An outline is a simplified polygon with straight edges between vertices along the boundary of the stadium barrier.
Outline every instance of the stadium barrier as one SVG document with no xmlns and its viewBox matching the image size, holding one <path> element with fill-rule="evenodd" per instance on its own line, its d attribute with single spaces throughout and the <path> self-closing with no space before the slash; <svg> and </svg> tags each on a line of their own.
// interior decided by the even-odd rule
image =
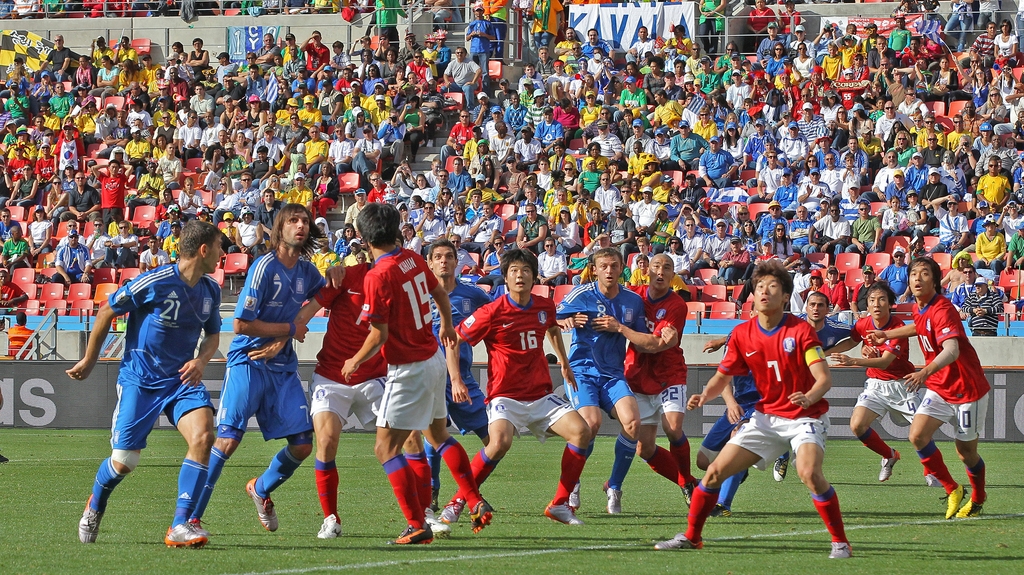
<svg viewBox="0 0 1024 575">
<path fill-rule="evenodd" d="M 100 362 L 86 382 L 71 381 L 64 372 L 75 364 L 63 361 L 45 362 L 5 362 L 0 385 L 5 400 L 0 412 L 0 427 L 37 428 L 109 428 L 117 393 L 115 384 L 120 362 Z M 993 387 L 983 437 L 986 441 L 1024 442 L 1024 368 L 988 368 L 986 374 Z M 826 396 L 830 403 L 831 427 L 828 434 L 833 438 L 852 438 L 848 423 L 865 378 L 863 369 L 837 367 L 833 372 L 833 387 Z M 683 427 L 688 436 L 702 437 L 725 409 L 724 403 L 719 399 L 700 410 L 688 413 Z M 216 405 L 219 400 L 225 362 L 213 362 L 207 368 L 204 380 Z M 875 428 L 886 439 L 906 440 L 909 427 L 895 424 L 886 414 Z M 689 366 L 688 383 L 691 393 L 704 385 L 717 367 L 712 365 Z M 314 362 L 300 362 L 299 374 L 304 387 L 308 388 L 314 366 Z M 602 426 L 602 434 L 614 435 L 620 431 L 613 419 Z M 486 385 L 486 366 L 476 364 L 473 369 L 482 385 Z M 557 392 L 561 393 L 562 381 L 558 367 L 553 367 L 551 373 Z M 945 424 L 939 431 L 939 439 L 951 439 L 951 428 Z M 157 427 L 170 428 L 170 422 L 162 415 Z M 254 419 L 249 422 L 249 428 L 257 428 Z"/>
</svg>

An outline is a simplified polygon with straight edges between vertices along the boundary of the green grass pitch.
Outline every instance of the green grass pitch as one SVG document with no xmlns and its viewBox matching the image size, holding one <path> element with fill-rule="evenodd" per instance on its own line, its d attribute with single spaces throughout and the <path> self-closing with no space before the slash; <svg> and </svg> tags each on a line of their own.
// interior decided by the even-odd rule
<svg viewBox="0 0 1024 575">
<path fill-rule="evenodd" d="M 474 536 L 465 521 L 453 527 L 453 538 L 410 549 L 385 545 L 405 527 L 386 478 L 373 457 L 371 434 L 343 434 L 338 461 L 343 538 L 325 541 L 315 538 L 322 519 L 310 460 L 274 495 L 281 529 L 269 534 L 261 528 L 243 485 L 261 472 L 282 442 L 264 443 L 257 433 L 250 433 L 225 469 L 206 516 L 212 542 L 203 550 L 167 549 L 161 540 L 173 513 L 178 468 L 185 446 L 175 431 L 154 431 L 137 470 L 120 485 L 111 499 L 96 545 L 83 545 L 77 541 L 77 525 L 99 462 L 109 454 L 107 431 L 39 431 L 12 429 L 0 433 L 0 452 L 13 460 L 0 468 L 0 574 L 89 573 L 273 573 L 290 574 L 343 572 L 516 574 L 521 573 L 933 573 L 1021 573 L 1024 569 L 1024 471 L 1019 445 L 983 443 L 980 450 L 988 466 L 989 497 L 982 520 L 942 521 L 941 490 L 925 488 L 920 465 L 909 444 L 895 444 L 905 454 L 888 483 L 877 483 L 878 457 L 853 440 L 829 443 L 824 469 L 840 498 L 855 558 L 847 561 L 828 561 L 829 539 L 807 493 L 794 474 L 779 485 L 769 473 L 753 472 L 735 497 L 733 518 L 709 518 L 703 551 L 655 552 L 650 544 L 685 529 L 686 509 L 680 490 L 655 474 L 638 457 L 624 486 L 623 515 L 607 516 L 601 486 L 610 469 L 614 438 L 601 438 L 583 476 L 582 528 L 555 524 L 541 515 L 555 488 L 562 445 L 557 438 L 543 445 L 530 438 L 519 440 L 482 489 L 496 511 L 493 525 Z M 939 444 L 956 479 L 966 478 L 949 442 Z M 442 494 L 450 494 L 454 482 L 444 468 Z M 462 439 L 471 454 L 479 448 L 474 436 Z"/>
</svg>

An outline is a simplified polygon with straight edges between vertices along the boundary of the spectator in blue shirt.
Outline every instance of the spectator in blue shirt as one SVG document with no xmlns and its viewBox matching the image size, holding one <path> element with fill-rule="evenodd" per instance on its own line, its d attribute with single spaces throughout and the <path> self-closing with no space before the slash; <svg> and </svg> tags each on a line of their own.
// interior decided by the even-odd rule
<svg viewBox="0 0 1024 575">
<path fill-rule="evenodd" d="M 731 187 L 737 168 L 734 159 L 730 153 L 721 149 L 721 138 L 716 135 L 709 140 L 710 149 L 701 156 L 699 163 L 699 174 L 709 187 L 722 188 Z"/>
<path fill-rule="evenodd" d="M 504 113 L 504 119 L 505 123 L 513 134 L 517 135 L 525 125 L 528 110 L 525 106 L 521 104 L 519 93 L 513 92 L 510 96 L 509 104 Z"/>
<path fill-rule="evenodd" d="M 588 32 L 588 42 L 582 43 L 582 52 L 588 59 L 593 57 L 594 48 L 600 48 L 605 55 L 610 59 L 614 59 L 612 47 L 606 42 L 599 38 L 599 32 L 595 29 L 590 29 Z"/>
<path fill-rule="evenodd" d="M 545 154 L 552 154 L 555 142 L 563 141 L 564 135 L 564 130 L 561 124 L 554 122 L 553 117 L 553 108 L 547 107 L 543 109 L 542 120 L 537 126 L 535 136 L 544 147 Z"/>
<path fill-rule="evenodd" d="M 926 185 L 930 167 L 925 165 L 923 156 L 920 152 L 916 152 L 912 155 L 911 164 L 905 172 L 905 176 L 906 184 L 909 188 L 920 191 Z"/>
<path fill-rule="evenodd" d="M 893 182 L 889 183 L 885 190 L 885 200 L 887 203 L 894 197 L 899 199 L 901 209 L 906 209 L 908 205 L 906 195 L 909 188 L 906 182 L 906 178 L 903 169 L 897 169 L 893 175 Z"/>
<path fill-rule="evenodd" d="M 770 141 L 775 144 L 775 137 L 766 131 L 766 124 L 764 118 L 758 118 L 754 122 L 756 132 L 748 138 L 746 145 L 743 150 L 745 159 L 745 169 L 753 169 L 761 158 L 766 149 L 766 142 Z"/>
<path fill-rule="evenodd" d="M 773 197 L 774 201 L 780 204 L 784 213 L 792 213 L 798 211 L 798 195 L 799 197 L 798 187 L 793 183 L 792 170 L 789 168 L 784 168 L 780 186 L 777 188 Z"/>
<path fill-rule="evenodd" d="M 805 206 L 801 205 L 796 208 L 796 213 L 795 218 L 789 223 L 789 235 L 792 240 L 794 249 L 798 250 L 804 255 L 816 251 L 816 247 L 809 242 L 810 229 L 815 222 L 809 218 L 809 209 Z"/>
<path fill-rule="evenodd" d="M 453 170 L 449 173 L 448 180 L 448 187 L 456 197 L 461 196 L 467 189 L 471 188 L 473 184 L 471 174 L 464 167 L 464 159 L 460 156 L 456 156 L 453 162 Z"/>
<path fill-rule="evenodd" d="M 483 87 L 484 91 L 489 92 L 489 77 L 488 70 L 489 56 L 492 50 L 491 42 L 496 40 L 495 30 L 490 22 L 485 19 L 483 5 L 474 6 L 475 19 L 467 26 L 465 37 L 470 41 L 469 54 L 471 59 L 479 65 L 482 71 Z"/>
<path fill-rule="evenodd" d="M 772 239 L 776 225 L 780 224 L 784 226 L 788 234 L 789 223 L 783 215 L 781 204 L 777 201 L 773 200 L 768 205 L 768 212 L 760 217 L 757 234 L 763 242 Z"/>
<path fill-rule="evenodd" d="M 906 262 L 906 253 L 903 247 L 897 245 L 893 251 L 893 263 L 889 265 L 879 274 L 877 279 L 886 281 L 897 296 L 899 301 L 907 301 L 908 295 L 909 283 L 908 266 Z"/>
</svg>

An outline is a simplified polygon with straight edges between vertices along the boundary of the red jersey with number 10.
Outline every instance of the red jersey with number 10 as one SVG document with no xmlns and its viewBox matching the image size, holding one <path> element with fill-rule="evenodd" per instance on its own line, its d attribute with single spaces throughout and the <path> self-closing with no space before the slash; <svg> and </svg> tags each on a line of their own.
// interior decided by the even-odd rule
<svg viewBox="0 0 1024 575">
<path fill-rule="evenodd" d="M 316 373 L 337 383 L 346 384 L 341 375 L 344 362 L 355 355 L 363 345 L 366 336 L 369 332 L 369 322 L 358 323 L 364 301 L 363 282 L 369 267 L 366 263 L 345 268 L 346 274 L 340 289 L 324 286 L 315 297 L 316 301 L 330 312 L 327 329 L 321 351 L 317 355 Z M 378 353 L 362 364 L 349 380 L 353 386 L 370 380 L 387 376 L 387 361 Z"/>
<path fill-rule="evenodd" d="M 756 404 L 756 409 L 763 413 L 791 419 L 806 418 L 818 418 L 827 412 L 828 404 L 825 398 L 805 409 L 791 402 L 788 397 L 795 392 L 807 393 L 816 382 L 808 367 L 825 359 L 818 336 L 808 322 L 787 313 L 778 326 L 768 332 L 761 328 L 757 317 L 743 323 L 733 330 L 725 357 L 717 370 L 726 375 L 741 376 L 751 372 L 762 399 Z"/>
<path fill-rule="evenodd" d="M 679 345 L 655 354 L 638 352 L 631 344 L 627 350 L 625 362 L 625 373 L 628 385 L 634 392 L 649 395 L 659 394 L 667 387 L 686 384 L 687 370 L 683 352 Z M 656 301 L 650 299 L 648 286 L 644 285 L 635 291 L 643 298 L 647 326 L 649 331 L 656 336 L 660 337 L 664 328 L 670 326 L 682 335 L 687 315 L 686 302 L 675 292 L 669 291 L 667 295 Z"/>
<path fill-rule="evenodd" d="M 909 340 L 905 338 L 889 340 L 884 344 L 877 347 L 880 353 L 887 351 L 895 355 L 895 358 L 886 369 L 872 367 L 866 369 L 866 377 L 887 381 L 893 381 L 902 379 L 916 370 L 909 360 Z M 895 317 L 890 316 L 889 322 L 884 327 L 876 327 L 873 318 L 867 317 L 858 320 L 851 331 L 851 338 L 855 341 L 862 342 L 867 334 L 877 330 L 886 331 L 896 329 L 905 325 L 903 321 Z"/>
<path fill-rule="evenodd" d="M 959 346 L 959 356 L 954 362 L 931 375 L 926 382 L 927 387 L 948 402 L 954 404 L 961 404 L 977 401 L 989 392 L 990 388 L 975 350 L 966 335 L 959 314 L 949 300 L 939 293 L 922 309 L 915 303 L 913 311 L 914 323 L 926 362 L 931 363 L 941 351 L 943 342 L 951 338 L 956 338 Z"/>
<path fill-rule="evenodd" d="M 380 257 L 366 274 L 364 281 L 365 300 L 359 322 L 388 324 L 388 338 L 380 352 L 391 366 L 425 361 L 440 350 L 432 330 L 431 292 L 439 283 L 420 255 L 404 248 L 397 249 Z"/>
<path fill-rule="evenodd" d="M 479 308 L 456 328 L 461 338 L 471 345 L 484 341 L 488 354 L 488 369 L 487 400 L 497 397 L 505 397 L 523 402 L 534 401 L 552 393 L 552 383 L 543 344 L 547 330 L 556 325 L 556 307 L 551 299 L 534 295 L 527 306 L 521 307 L 512 300 L 510 296 L 506 295 Z"/>
</svg>

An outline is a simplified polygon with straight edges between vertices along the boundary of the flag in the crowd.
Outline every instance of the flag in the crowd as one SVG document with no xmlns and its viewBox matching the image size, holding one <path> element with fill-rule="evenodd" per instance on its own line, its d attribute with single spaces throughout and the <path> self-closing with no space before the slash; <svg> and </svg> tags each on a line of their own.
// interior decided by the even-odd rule
<svg viewBox="0 0 1024 575">
<path fill-rule="evenodd" d="M 700 110 L 704 108 L 706 104 L 705 99 L 699 94 L 695 94 L 690 100 L 686 107 L 686 109 L 690 111 L 694 114 L 699 114 Z"/>
<path fill-rule="evenodd" d="M 53 42 L 42 37 L 36 33 L 23 30 L 2 30 L 0 34 L 0 68 L 4 69 L 8 75 L 14 68 L 14 59 L 19 56 L 23 58 L 27 69 L 34 72 L 45 69 L 47 57 L 54 48 Z M 73 65 L 77 66 L 78 55 L 72 53 Z"/>
<path fill-rule="evenodd" d="M 748 192 L 744 189 L 739 187 L 730 187 L 726 188 L 712 189 L 708 190 L 708 196 L 712 203 L 746 203 L 749 196 Z"/>
<path fill-rule="evenodd" d="M 940 33 L 941 29 L 939 21 L 931 18 L 921 18 L 915 22 L 915 27 L 919 35 L 927 37 L 938 44 L 943 44 Z"/>
<path fill-rule="evenodd" d="M 272 74 L 267 83 L 267 86 L 265 96 L 265 101 L 273 105 L 277 101 L 279 93 L 279 87 L 276 75 Z"/>
</svg>

